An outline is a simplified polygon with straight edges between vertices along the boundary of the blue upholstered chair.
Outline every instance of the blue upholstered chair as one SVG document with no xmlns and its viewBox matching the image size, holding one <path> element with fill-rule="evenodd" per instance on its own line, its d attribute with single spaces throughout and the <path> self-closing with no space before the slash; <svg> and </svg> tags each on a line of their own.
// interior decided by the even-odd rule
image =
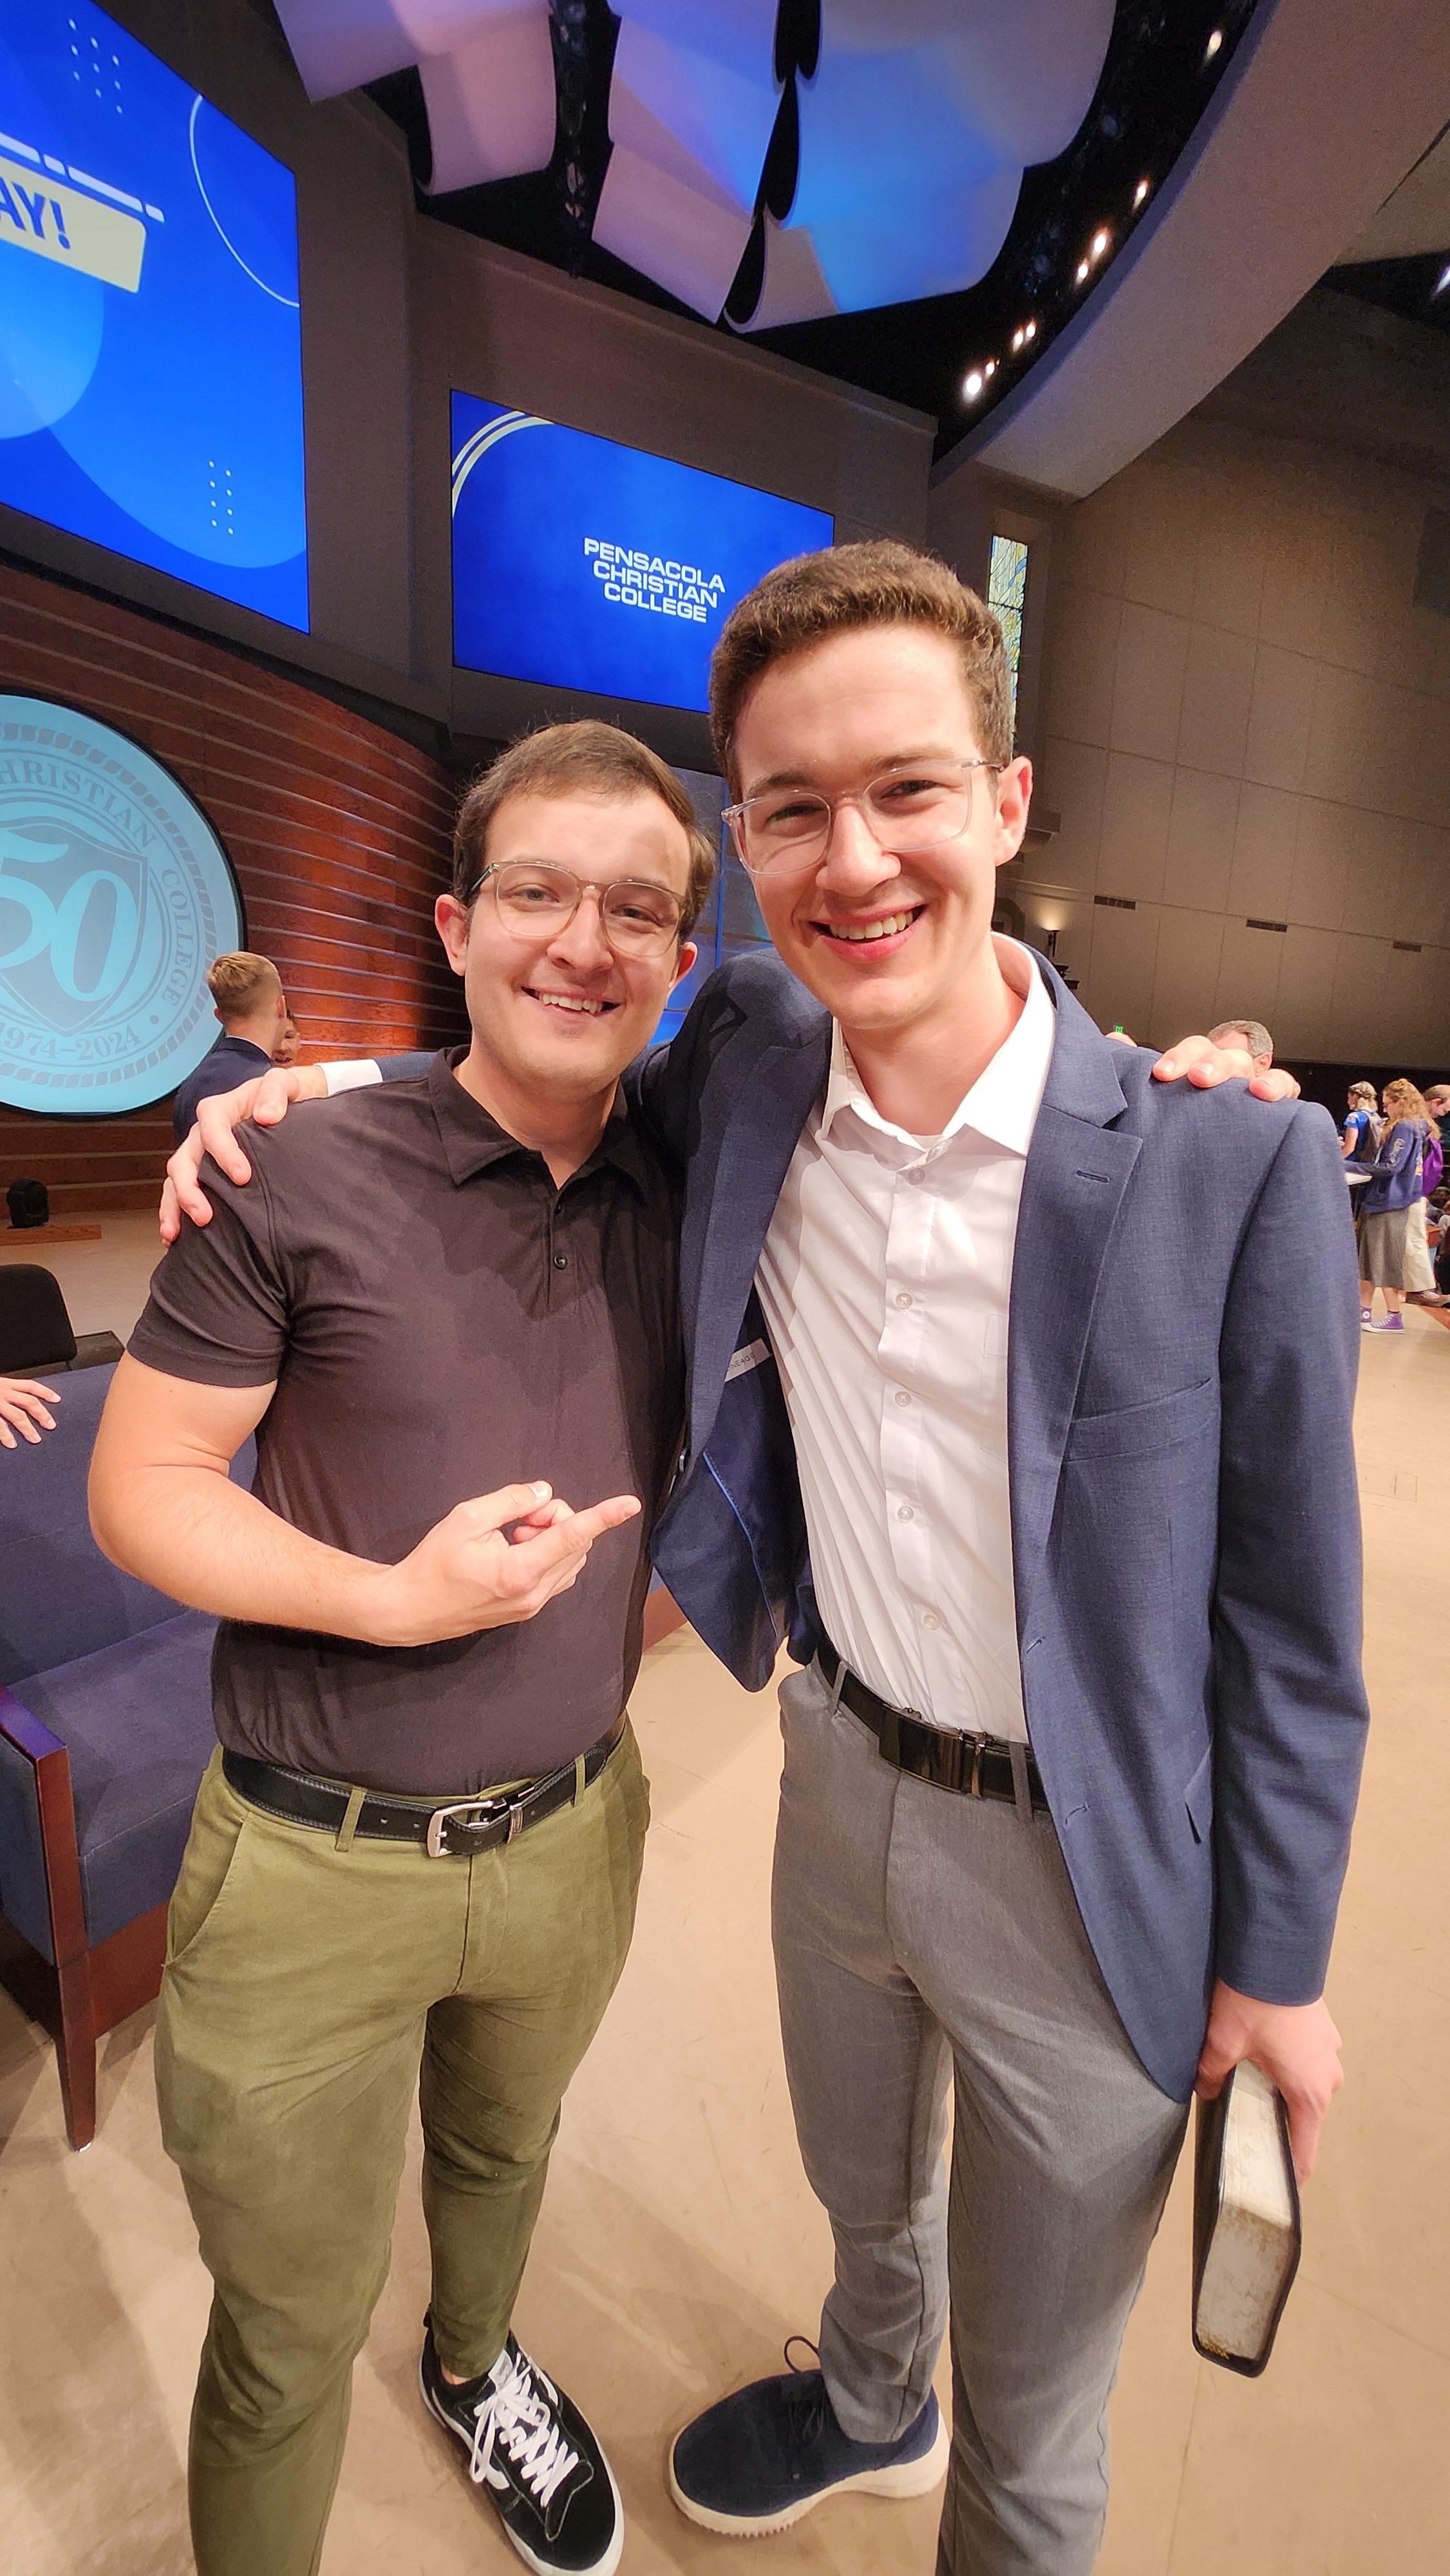
<svg viewBox="0 0 1450 2576">
<path fill-rule="evenodd" d="M 96 1428 L 114 1370 L 108 1366 L 65 1375 L 54 1431 L 38 1446 L 0 1452 L 0 1911 L 13 1934 L 0 1974 L 57 2039 L 68 2135 L 78 2149 L 94 2136 L 96 2040 L 157 1994 L 164 1957 L 166 1908 L 177 1874 L 194 1797 L 213 1744 L 208 1665 L 215 1624 L 118 1571 L 98 1550 L 87 1524 L 86 1479 Z M 250 1442 L 232 1472 L 250 1484 L 253 1460 Z"/>
</svg>

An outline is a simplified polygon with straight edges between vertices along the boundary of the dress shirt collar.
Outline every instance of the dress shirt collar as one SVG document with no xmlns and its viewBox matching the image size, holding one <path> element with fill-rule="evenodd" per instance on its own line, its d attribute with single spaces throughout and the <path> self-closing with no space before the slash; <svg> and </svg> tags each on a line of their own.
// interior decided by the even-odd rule
<svg viewBox="0 0 1450 2576">
<path fill-rule="evenodd" d="M 1055 1036 L 1056 1016 L 1049 990 L 1030 951 L 1014 940 L 994 934 L 994 946 L 1006 982 L 1024 998 L 1024 1006 L 1011 1032 L 957 1107 L 939 1139 L 917 1137 L 882 1117 L 866 1092 L 850 1056 L 839 1021 L 833 1025 L 830 1069 L 818 1134 L 824 1142 L 839 1112 L 850 1109 L 864 1125 L 919 1152 L 924 1145 L 945 1144 L 967 1127 L 986 1142 L 1025 1160 L 1045 1087 Z"/>
</svg>

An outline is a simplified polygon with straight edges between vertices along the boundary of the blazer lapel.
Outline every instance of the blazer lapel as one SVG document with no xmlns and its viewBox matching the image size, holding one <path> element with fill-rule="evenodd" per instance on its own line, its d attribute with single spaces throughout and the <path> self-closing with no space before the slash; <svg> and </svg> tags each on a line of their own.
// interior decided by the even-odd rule
<svg viewBox="0 0 1450 2576">
<path fill-rule="evenodd" d="M 689 1391 L 690 1455 L 698 1455 L 709 1436 L 769 1223 L 801 1131 L 827 1080 L 832 1024 L 825 1013 L 801 1037 L 769 1046 L 749 1069 L 725 1116 L 697 1264 L 687 1216 L 683 1266 L 687 1314 L 692 1315 Z"/>
<path fill-rule="evenodd" d="M 1127 1105 L 1112 1062 L 1113 1050 L 1048 966 L 1058 1017 L 1051 1068 L 1027 1159 L 1017 1230 L 1010 1304 L 1008 1383 L 1008 1428 L 1012 1526 L 1019 1632 L 1027 1619 L 1034 1572 L 1045 1556 L 1065 1449 L 1101 1275 L 1124 1193 L 1142 1147 L 1140 1139 L 1110 1126 Z"/>
</svg>

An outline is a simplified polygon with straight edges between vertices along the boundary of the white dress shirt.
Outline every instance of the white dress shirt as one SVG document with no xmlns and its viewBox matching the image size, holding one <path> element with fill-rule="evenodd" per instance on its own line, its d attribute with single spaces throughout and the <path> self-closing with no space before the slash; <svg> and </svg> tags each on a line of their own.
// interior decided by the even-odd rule
<svg viewBox="0 0 1450 2576">
<path fill-rule="evenodd" d="M 1005 977 L 1026 1000 L 1016 1024 L 938 1138 L 916 1138 L 880 1116 L 859 1080 L 837 1025 L 827 1088 L 798 1142 L 760 1259 L 756 1282 L 785 1392 L 797 1452 L 817 1602 L 829 1637 L 858 1676 L 887 1701 L 945 1728 L 1026 1740 L 1014 1598 L 1007 1448 L 1008 1312 L 1017 1222 L 1027 1154 L 1050 1065 L 1055 1009 L 1029 951 L 999 936 L 995 943 Z"/>
</svg>

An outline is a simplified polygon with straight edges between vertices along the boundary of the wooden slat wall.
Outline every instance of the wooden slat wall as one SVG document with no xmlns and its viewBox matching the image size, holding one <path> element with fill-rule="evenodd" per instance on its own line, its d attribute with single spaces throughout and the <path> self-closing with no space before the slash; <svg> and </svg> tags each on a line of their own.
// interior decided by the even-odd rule
<svg viewBox="0 0 1450 2576">
<path fill-rule="evenodd" d="M 302 1029 L 304 1058 L 368 1054 L 450 1042 L 464 1029 L 458 988 L 446 967 L 430 919 L 433 900 L 447 882 L 454 796 L 444 766 L 411 744 L 307 689 L 206 642 L 16 568 L 0 565 L 0 687 L 77 706 L 117 726 L 171 767 L 208 813 L 228 851 L 243 891 L 249 945 L 275 959 Z M 110 1121 L 46 1119 L 0 1106 L 0 1189 L 22 1171 L 47 1182 L 56 1215 L 153 1205 L 171 1140 L 168 1108 L 165 1104 Z"/>
</svg>

